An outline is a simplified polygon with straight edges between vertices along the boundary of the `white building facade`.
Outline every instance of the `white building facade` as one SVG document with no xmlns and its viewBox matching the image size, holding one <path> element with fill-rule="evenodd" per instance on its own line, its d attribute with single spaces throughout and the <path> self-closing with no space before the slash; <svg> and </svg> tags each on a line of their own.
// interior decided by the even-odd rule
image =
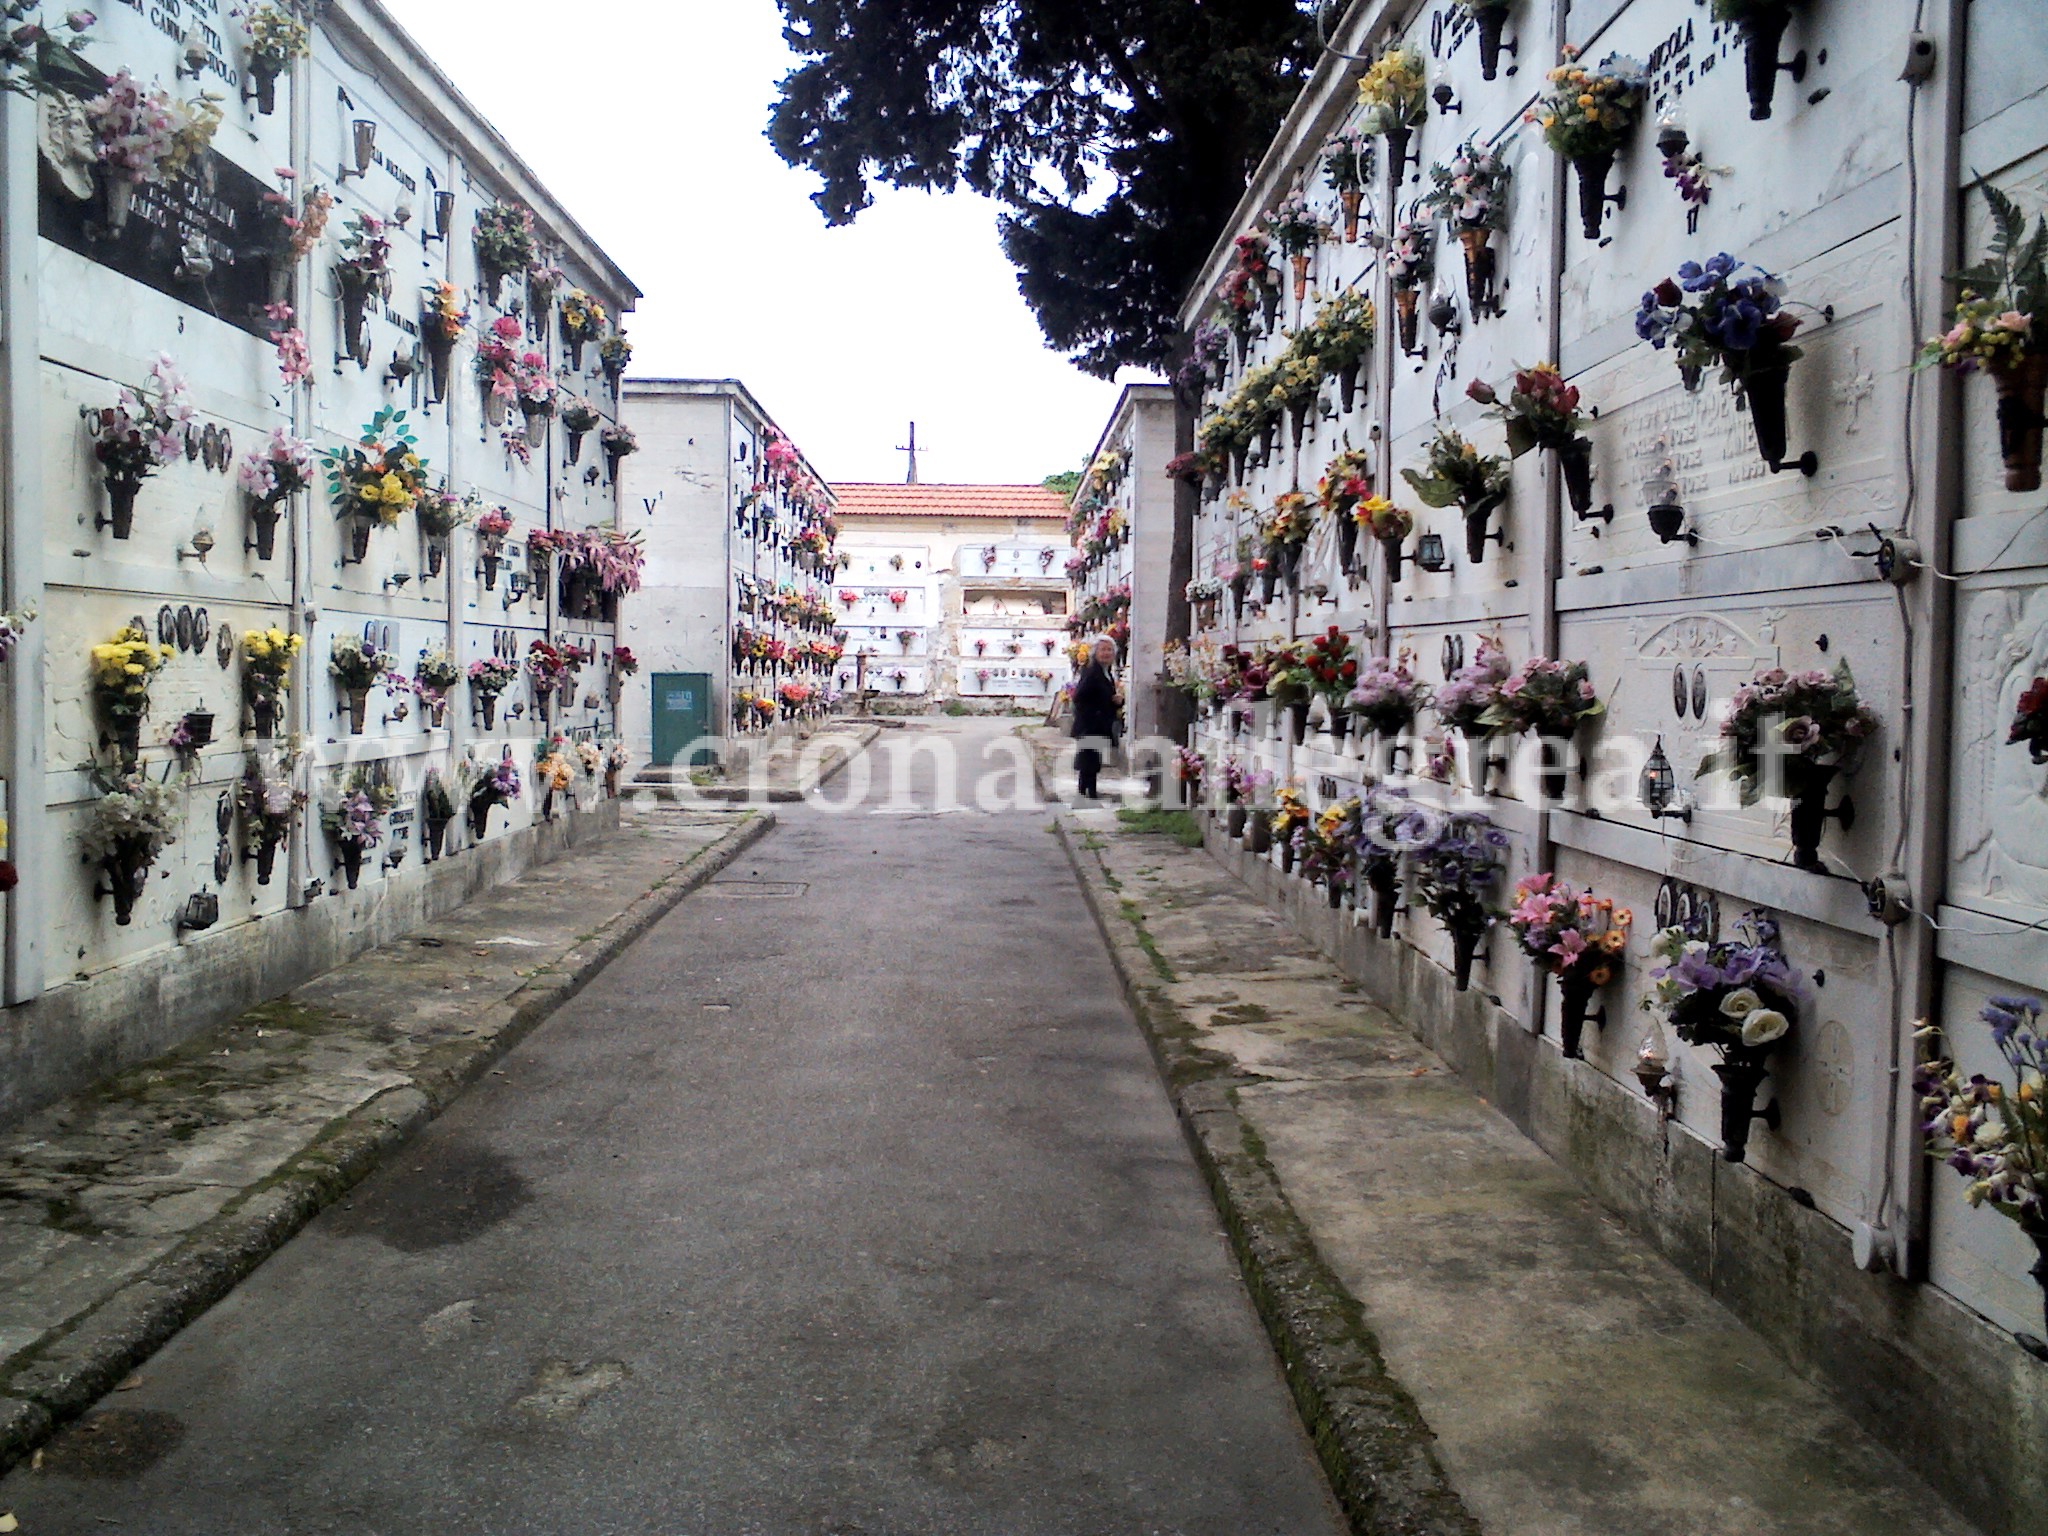
<svg viewBox="0 0 2048 1536">
<path fill-rule="evenodd" d="M 742 383 L 735 380 L 635 379 L 626 392 L 642 451 L 624 466 L 623 521 L 647 550 L 646 579 L 622 607 L 622 638 L 642 665 L 623 704 L 622 730 L 635 762 L 671 770 L 688 744 L 699 739 L 759 736 L 821 717 L 830 708 L 845 638 L 833 594 L 839 559 L 835 494 Z"/>
<path fill-rule="evenodd" d="M 847 638 L 838 687 L 886 703 L 900 698 L 918 707 L 957 700 L 998 709 L 1048 704 L 1069 671 L 1062 653 L 1067 600 L 1062 566 L 1064 506 L 1055 494 L 1035 486 L 846 484 L 839 487 L 843 563 L 835 594 Z"/>
<path fill-rule="evenodd" d="M 1517 1 L 1507 26 L 1518 53 L 1487 61 L 1467 8 L 1358 0 L 1332 42 L 1363 61 L 1406 48 L 1412 91 L 1376 117 L 1358 89 L 1366 65 L 1327 56 L 1277 138 L 1182 315 L 1187 328 L 1216 325 L 1188 370 L 1212 458 L 1192 549 L 1194 579 L 1216 584 L 1200 645 L 1254 650 L 1337 631 L 1364 655 L 1402 657 L 1437 691 L 1496 644 L 1514 669 L 1539 658 L 1585 663 L 1604 714 L 1580 730 L 1562 803 L 1540 801 L 1541 777 L 1492 765 L 1531 739 L 1457 732 L 1425 706 L 1408 770 L 1450 751 L 1436 778 L 1394 775 L 1414 801 L 1482 817 L 1508 841 L 1497 906 L 1523 876 L 1545 871 L 1633 910 L 1635 929 L 1578 1060 L 1561 1053 L 1559 992 L 1494 924 L 1470 991 L 1452 990 L 1453 940 L 1408 881 L 1389 933 L 1224 848 L 1531 1134 L 1993 1530 L 2048 1522 L 2048 1476 L 2036 1451 L 2048 1406 L 2037 1246 L 1927 1153 L 1913 1080 L 1919 1021 L 1939 1023 L 1965 1071 L 2003 1070 L 1980 1011 L 1991 996 L 2048 993 L 2048 835 L 2041 765 L 2009 737 L 2048 648 L 2048 532 L 2038 480 L 2002 468 L 1998 392 L 1990 380 L 1912 367 L 1924 339 L 1950 330 L 1956 292 L 1941 277 L 1984 256 L 1990 215 L 1978 173 L 2036 217 L 2048 199 L 2048 22 L 2023 2 L 1791 6 L 1772 99 L 1744 76 L 1751 32 L 1676 0 Z M 1667 923 L 1726 939 L 1752 909 L 1773 918 L 1808 1001 L 1768 1068 L 1744 1162 L 1727 1161 L 1719 1057 L 1658 1022 L 1650 942 Z M 1831 672 L 1844 661 L 1878 726 L 1858 765 L 1835 774 L 1816 856 L 1792 860 L 1792 803 L 1769 795 L 1745 806 L 1699 766 L 1738 690 L 1772 669 Z M 1695 384 L 1638 329 L 1644 296 L 1724 252 L 1775 273 L 1796 328 L 1782 443 L 1766 447 L 1773 380 L 1759 373 L 1745 402 L 1711 369 Z M 1319 704 L 1299 745 L 1282 710 L 1217 710 L 1195 732 L 1217 778 L 1226 762 L 1296 785 L 1317 809 L 1370 793 L 1391 766 L 1327 727 Z M 1580 67 L 1640 75 L 1640 102 L 1611 159 L 1576 164 L 1544 140 L 1546 73 L 1570 45 Z M 1482 380 L 1509 401 L 1519 372 L 1550 362 L 1577 392 L 1591 487 L 1564 453 L 1517 444 L 1466 387 Z M 1312 378 L 1276 413 L 1232 416 L 1253 395 L 1282 389 L 1291 340 L 1345 294 L 1372 301 L 1378 334 L 1351 377 Z M 1505 492 L 1435 507 L 1413 486 L 1442 428 L 1504 462 Z M 1415 525 L 1396 541 L 1343 540 L 1340 514 L 1312 504 L 1342 454 Z M 1474 204 L 1469 181 L 1434 206 L 1424 196 L 1472 167 L 1474 145 L 1508 174 Z M 1297 492 L 1312 503 L 1306 546 L 1275 548 L 1268 527 Z M 1343 196 L 1358 142 L 1371 158 Z M 1647 303 L 1687 303 L 1682 283 Z"/>
<path fill-rule="evenodd" d="M 615 528 L 619 381 L 628 351 L 618 322 L 638 291 L 374 0 L 325 4 L 275 78 L 260 80 L 238 13 L 208 0 L 178 7 L 104 5 L 82 51 L 96 75 L 188 105 L 210 92 L 224 119 L 138 186 L 100 158 L 84 95 L 2 96 L 0 267 L 6 302 L 0 405 L 7 611 L 38 616 L 12 650 L 0 733 L 17 888 L 5 898 L 6 998 L 0 1114 L 14 1114 L 138 1058 L 431 916 L 614 819 L 603 788 L 618 673 L 610 612 L 635 563 Z M 152 652 L 140 695 L 108 685 L 94 658 L 132 623 Z M 267 689 L 243 636 L 275 630 L 299 648 L 282 695 Z M 242 466 L 267 450 L 298 458 L 308 484 L 272 497 L 251 488 Z M 124 393 L 159 419 L 143 438 L 95 451 Z M 575 774 L 567 792 L 544 795 L 534 770 L 557 735 Z M 151 834 L 139 839 L 110 812 L 140 783 Z M 385 659 L 381 676 L 351 685 L 332 664 L 361 650 Z M 471 791 L 513 774 L 521 786 L 470 823 Z M 270 783 L 270 833 L 237 792 Z M 481 662 L 509 680 L 489 702 L 467 676 Z M 349 452 L 368 440 L 393 473 L 369 475 Z"/>
</svg>

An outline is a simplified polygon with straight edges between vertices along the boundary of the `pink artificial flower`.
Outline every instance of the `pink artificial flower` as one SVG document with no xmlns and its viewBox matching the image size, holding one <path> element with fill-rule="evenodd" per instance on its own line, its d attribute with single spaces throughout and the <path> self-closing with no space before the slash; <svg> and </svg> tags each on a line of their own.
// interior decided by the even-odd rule
<svg viewBox="0 0 2048 1536">
<path fill-rule="evenodd" d="M 1555 955 L 1568 964 L 1587 948 L 1584 937 L 1575 929 L 1570 929 L 1561 934 L 1557 942 L 1551 946 L 1549 952 Z"/>
<path fill-rule="evenodd" d="M 1971 328 L 1969 322 L 1965 321 L 1959 323 L 1943 337 L 1943 346 L 1950 348 L 1959 348 L 1966 344 L 1969 339 Z"/>
<path fill-rule="evenodd" d="M 1996 323 L 2005 330 L 2018 334 L 2025 334 L 2030 330 L 2031 322 L 2030 315 L 2015 311 L 2008 311 L 1997 317 Z"/>
</svg>

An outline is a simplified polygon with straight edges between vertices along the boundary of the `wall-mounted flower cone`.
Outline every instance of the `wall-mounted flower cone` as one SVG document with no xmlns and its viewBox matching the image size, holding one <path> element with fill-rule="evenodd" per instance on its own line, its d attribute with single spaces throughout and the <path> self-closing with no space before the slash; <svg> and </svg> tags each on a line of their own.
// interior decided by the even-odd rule
<svg viewBox="0 0 2048 1536">
<path fill-rule="evenodd" d="M 1401 347 L 1404 353 L 1412 353 L 1416 350 L 1419 326 L 1419 290 L 1411 288 L 1397 288 L 1394 295 L 1397 314 L 1397 324 Z"/>
<path fill-rule="evenodd" d="M 1367 883 L 1372 895 L 1372 918 L 1377 935 L 1383 939 L 1391 938 L 1397 898 L 1396 867 L 1391 858 L 1375 858 L 1367 864 L 1365 872 Z"/>
<path fill-rule="evenodd" d="M 426 818 L 425 825 L 425 857 L 427 862 L 437 861 L 442 855 L 445 845 L 446 834 L 451 818 L 444 816 Z"/>
<path fill-rule="evenodd" d="M 268 739 L 275 734 L 277 710 L 276 701 L 269 699 L 258 699 L 251 702 L 251 709 L 254 735 L 259 739 Z"/>
<path fill-rule="evenodd" d="M 1279 561 L 1275 547 L 1269 547 L 1265 568 L 1259 573 L 1262 587 L 1262 602 L 1269 607 L 1273 601 L 1280 574 Z"/>
<path fill-rule="evenodd" d="M 1997 418 L 2007 491 L 2026 492 L 2040 488 L 2044 426 L 2044 397 L 2048 397 L 2048 351 L 2026 353 L 2015 367 L 1991 369 L 1997 392 Z"/>
<path fill-rule="evenodd" d="M 1593 503 L 1593 481 L 1590 440 L 1574 438 L 1557 451 L 1569 504 L 1576 513 L 1591 511 Z"/>
<path fill-rule="evenodd" d="M 125 713 L 113 717 L 111 737 L 123 772 L 133 772 L 139 759 L 141 722 L 140 715 Z"/>
<path fill-rule="evenodd" d="M 1292 445 L 1297 449 L 1301 447 L 1304 439 L 1311 402 L 1304 402 L 1289 407 L 1292 436 Z"/>
<path fill-rule="evenodd" d="M 1361 376 L 1362 363 L 1355 361 L 1342 367 L 1337 376 L 1339 385 L 1341 408 L 1344 413 L 1350 413 L 1354 408 Z"/>
<path fill-rule="evenodd" d="M 351 735 L 362 735 L 365 729 L 368 694 L 368 688 L 349 688 L 347 692 L 347 706 Z"/>
<path fill-rule="evenodd" d="M 566 461 L 570 466 L 579 463 L 582 445 L 587 432 L 583 430 L 568 429 L 566 433 L 566 442 L 567 446 Z"/>
<path fill-rule="evenodd" d="M 443 570 L 445 559 L 444 547 L 440 539 L 432 539 L 427 542 L 424 556 L 425 574 L 430 578 L 438 577 Z"/>
<path fill-rule="evenodd" d="M 1744 38 L 1745 78 L 1752 121 L 1771 118 L 1778 75 L 1780 71 L 1779 52 L 1783 36 L 1790 20 L 1790 6 L 1751 6 L 1737 24 Z"/>
<path fill-rule="evenodd" d="M 1358 524 L 1354 518 L 1347 514 L 1339 517 L 1336 524 L 1341 573 L 1348 576 L 1356 570 L 1359 533 Z"/>
<path fill-rule="evenodd" d="M 1488 524 L 1491 514 L 1491 505 L 1467 509 L 1464 516 L 1468 562 L 1476 566 L 1483 563 L 1486 545 L 1488 541 Z"/>
<path fill-rule="evenodd" d="M 1398 583 L 1402 578 L 1404 557 L 1401 539 L 1396 537 L 1380 538 L 1379 543 L 1386 561 L 1390 583 Z"/>
<path fill-rule="evenodd" d="M 1755 1096 L 1767 1070 L 1760 1053 L 1742 1052 L 1711 1068 L 1722 1083 L 1721 1119 L 1722 1159 L 1733 1164 L 1745 1161 L 1752 1120 L 1759 1118 L 1774 1126 L 1778 1123 L 1779 1113 L 1775 1098 L 1763 1112 L 1755 1109 Z"/>
<path fill-rule="evenodd" d="M 524 436 L 529 447 L 538 448 L 544 443 L 548 422 L 552 413 L 544 409 L 524 409 Z"/>
<path fill-rule="evenodd" d="M 279 844 L 274 841 L 265 841 L 258 846 L 255 857 L 257 883 L 260 887 L 269 885 L 273 876 L 277 852 Z"/>
<path fill-rule="evenodd" d="M 1483 928 L 1460 927 L 1452 930 L 1455 990 L 1462 992 L 1469 990 L 1472 967 L 1484 934 Z"/>
<path fill-rule="evenodd" d="M 352 840 L 345 840 L 340 845 L 341 860 L 347 888 L 354 891 L 358 887 L 362 866 L 364 849 L 362 843 Z"/>
<path fill-rule="evenodd" d="M 1583 1059 L 1582 1036 L 1593 991 L 1591 983 L 1582 978 L 1561 978 L 1560 1030 L 1563 1056 L 1572 1059 Z"/>
<path fill-rule="evenodd" d="M 1572 158 L 1572 162 L 1578 178 L 1578 201 L 1583 233 L 1586 239 L 1596 241 L 1601 238 L 1601 228 L 1607 201 L 1606 184 L 1615 159 L 1613 150 L 1604 150 Z"/>
<path fill-rule="evenodd" d="M 1340 201 L 1343 212 L 1344 243 L 1355 244 L 1358 238 L 1363 194 L 1361 189 L 1351 189 L 1340 192 Z"/>
<path fill-rule="evenodd" d="M 571 370 L 581 372 L 583 365 L 583 355 L 586 342 L 584 337 L 579 335 L 565 339 Z"/>
<path fill-rule="evenodd" d="M 1795 867 L 1812 872 L 1825 872 L 1826 866 L 1818 851 L 1829 813 L 1826 807 L 1827 793 L 1838 769 L 1833 765 L 1825 765 L 1797 757 L 1785 759 L 1786 787 L 1791 800 L 1789 826 Z"/>
<path fill-rule="evenodd" d="M 1247 809 L 1242 804 L 1233 804 L 1228 807 L 1225 820 L 1226 836 L 1233 840 L 1241 838 L 1244 833 L 1248 817 Z"/>
<path fill-rule="evenodd" d="M 344 344 L 344 354 L 363 366 L 368 352 L 366 326 L 369 291 L 360 280 L 344 276 L 342 280 L 342 297 Z"/>
<path fill-rule="evenodd" d="M 1406 124 L 1399 124 L 1387 129 L 1384 136 L 1388 147 L 1388 157 L 1391 176 L 1390 185 L 1397 190 L 1405 179 L 1407 162 L 1412 134 L 1412 128 Z"/>
<path fill-rule="evenodd" d="M 371 535 L 375 526 L 371 519 L 364 517 L 355 517 L 350 520 L 349 528 L 351 556 L 353 562 L 360 563 L 366 559 L 368 553 Z"/>
<path fill-rule="evenodd" d="M 280 73 L 267 65 L 259 66 L 251 62 L 250 77 L 254 90 L 253 96 L 259 114 L 265 116 L 274 115 L 277 105 L 277 84 Z"/>
<path fill-rule="evenodd" d="M 146 884 L 150 861 L 126 846 L 121 846 L 110 856 L 102 861 L 100 866 L 107 879 L 107 893 L 113 899 L 117 926 L 128 926 L 132 923 L 134 907 Z"/>
<path fill-rule="evenodd" d="M 1292 874 L 1295 865 L 1296 851 L 1291 837 L 1282 838 L 1278 848 L 1280 868 L 1284 874 Z"/>
<path fill-rule="evenodd" d="M 439 327 L 430 324 L 426 330 L 425 345 L 428 362 L 429 404 L 439 404 L 446 400 L 454 343 Z"/>
<path fill-rule="evenodd" d="M 484 386 L 484 406 L 486 418 L 489 425 L 495 428 L 503 426 L 509 413 L 509 402 L 503 394 L 488 386 Z"/>
<path fill-rule="evenodd" d="M 1329 908 L 1333 910 L 1339 910 L 1343 907 L 1345 884 L 1333 874 L 1326 882 L 1326 896 Z"/>
<path fill-rule="evenodd" d="M 1260 285 L 1260 298 L 1264 323 L 1270 329 L 1277 315 L 1280 302 L 1280 290 L 1274 282 L 1268 281 Z"/>
<path fill-rule="evenodd" d="M 131 536 L 136 503 L 142 484 L 141 477 L 123 476 L 109 476 L 105 482 L 109 501 L 109 525 L 115 539 L 126 540 Z"/>
<path fill-rule="evenodd" d="M 1773 333 L 1765 332 L 1756 345 L 1745 352 L 1730 351 L 1761 456 L 1775 469 L 1785 463 L 1788 437 L 1787 404 L 1790 364 L 1783 356 L 1784 345 Z"/>
<path fill-rule="evenodd" d="M 1307 699 L 1290 702 L 1288 707 L 1293 743 L 1298 746 L 1305 744 L 1308 731 L 1308 724 L 1310 705 Z"/>
<path fill-rule="evenodd" d="M 486 695 L 481 697 L 479 702 L 483 726 L 486 731 L 493 729 L 495 725 L 496 703 L 494 697 Z"/>
<path fill-rule="evenodd" d="M 1497 78 L 1505 22 L 1507 17 L 1507 4 L 1485 6 L 1477 10 L 1475 17 L 1478 41 L 1478 47 L 1483 79 L 1490 82 Z"/>
<path fill-rule="evenodd" d="M 281 513 L 281 507 L 276 502 L 261 502 L 252 507 L 253 552 L 258 560 L 268 560 L 274 558 L 276 535 Z"/>
<path fill-rule="evenodd" d="M 1490 313 L 1494 310 L 1497 254 L 1490 243 L 1492 231 L 1484 228 L 1460 230 L 1459 237 L 1464 250 L 1468 301 L 1471 313 L 1476 317 Z"/>
</svg>

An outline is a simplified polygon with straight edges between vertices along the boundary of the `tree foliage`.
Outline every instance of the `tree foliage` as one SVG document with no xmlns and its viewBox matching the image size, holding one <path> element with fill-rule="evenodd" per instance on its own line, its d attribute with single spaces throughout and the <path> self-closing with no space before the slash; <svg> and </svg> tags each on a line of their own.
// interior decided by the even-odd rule
<svg viewBox="0 0 2048 1536">
<path fill-rule="evenodd" d="M 1043 488 L 1058 495 L 1065 500 L 1071 500 L 1083 477 L 1083 472 L 1079 470 L 1066 470 L 1046 477 L 1042 482 Z"/>
<path fill-rule="evenodd" d="M 1087 371 L 1107 378 L 1122 364 L 1161 367 L 1174 352 L 1177 307 L 1317 56 L 1311 0 L 781 0 L 786 39 L 804 62 L 783 79 L 767 136 L 783 159 L 823 177 L 815 200 L 830 224 L 848 223 L 871 202 L 874 183 L 941 191 L 963 186 L 1002 203 L 1001 240 L 1047 339 Z"/>
</svg>

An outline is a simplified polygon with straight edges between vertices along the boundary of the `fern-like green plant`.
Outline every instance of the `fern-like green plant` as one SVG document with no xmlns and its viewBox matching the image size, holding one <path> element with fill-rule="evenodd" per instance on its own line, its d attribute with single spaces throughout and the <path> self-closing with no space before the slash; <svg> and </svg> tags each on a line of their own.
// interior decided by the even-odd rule
<svg viewBox="0 0 2048 1536">
<path fill-rule="evenodd" d="M 1986 259 L 1952 275 L 1958 286 L 2003 306 L 2037 318 L 2048 325 L 2048 215 L 2037 216 L 2030 235 L 2024 212 L 2012 198 L 1980 176 L 1977 183 L 1993 210 L 1993 233 Z"/>
</svg>

